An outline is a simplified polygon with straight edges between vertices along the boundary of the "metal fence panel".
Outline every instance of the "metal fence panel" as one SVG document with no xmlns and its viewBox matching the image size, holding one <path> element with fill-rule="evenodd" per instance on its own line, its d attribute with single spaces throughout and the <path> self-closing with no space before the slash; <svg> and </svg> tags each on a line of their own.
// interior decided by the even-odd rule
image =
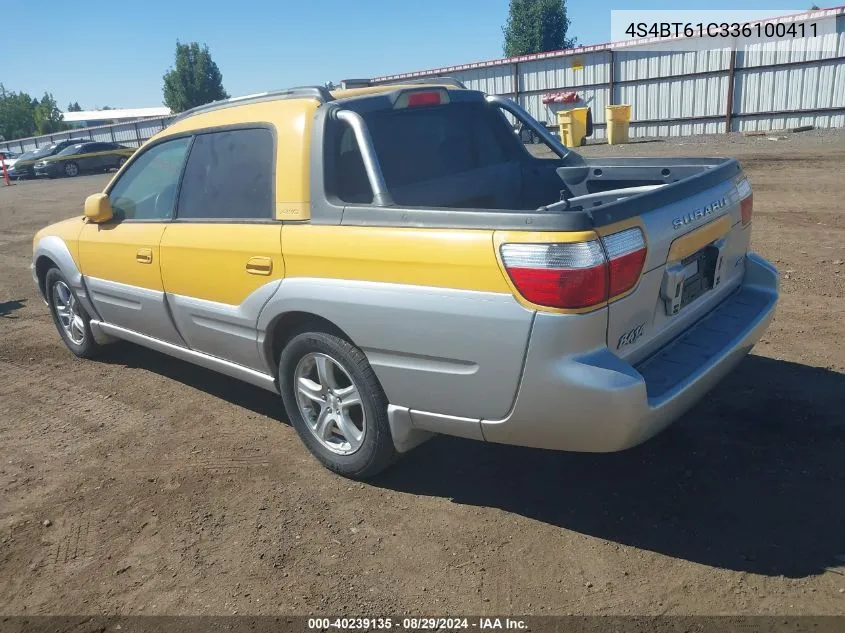
<svg viewBox="0 0 845 633">
<path fill-rule="evenodd" d="M 694 39 L 689 45 L 696 50 L 684 51 L 665 50 L 673 44 L 657 44 L 634 48 L 619 49 L 614 53 L 616 67 L 615 75 L 616 81 L 650 81 L 668 77 L 727 70 L 730 62 L 730 47 L 717 49 L 707 48 L 707 42 Z"/>
<path fill-rule="evenodd" d="M 569 56 L 519 63 L 520 92 L 545 91 L 551 91 L 563 88 L 575 90 L 581 86 L 588 85 L 607 84 L 610 78 L 610 54 L 607 50 L 603 52 Z"/>
<path fill-rule="evenodd" d="M 505 94 L 514 93 L 513 71 L 510 65 L 473 69 L 451 74 L 451 76 L 465 83 L 468 88 L 474 90 L 479 90 L 489 94 Z"/>
<path fill-rule="evenodd" d="M 646 83 L 622 84 L 618 89 L 618 103 L 633 104 L 632 119 L 649 121 L 701 117 L 708 117 L 724 115 L 728 79 L 726 75 L 706 76 L 687 78 L 668 78 Z"/>
<path fill-rule="evenodd" d="M 73 129 L 41 136 L 4 142 L 0 142 L 0 150 L 6 149 L 15 152 L 31 151 L 51 144 L 58 141 L 69 139 L 90 140 L 108 142 L 114 142 L 131 147 L 138 147 L 167 126 L 176 117 L 165 117 L 86 128 Z"/>
<path fill-rule="evenodd" d="M 836 33 L 827 33 L 818 37 L 821 42 L 808 47 L 809 39 L 803 39 L 755 42 L 742 39 L 738 42 L 736 68 L 748 68 L 789 63 L 796 63 L 829 59 L 845 56 L 845 16 L 837 16 L 836 21 Z"/>
<path fill-rule="evenodd" d="M 821 61 L 811 65 L 737 71 L 733 100 L 733 110 L 742 114 L 759 113 L 775 113 L 790 110 L 815 110 L 831 108 L 845 108 L 845 65 L 835 61 Z"/>
</svg>

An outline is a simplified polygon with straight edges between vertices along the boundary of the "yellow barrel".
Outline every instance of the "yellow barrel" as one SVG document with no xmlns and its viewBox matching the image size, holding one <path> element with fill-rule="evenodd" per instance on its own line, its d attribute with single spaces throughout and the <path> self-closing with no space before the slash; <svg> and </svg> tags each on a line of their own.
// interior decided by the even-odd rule
<svg viewBox="0 0 845 633">
<path fill-rule="evenodd" d="M 566 147 L 577 147 L 583 144 L 586 136 L 587 126 L 587 115 L 589 108 L 583 107 L 559 111 L 557 114 L 561 140 Z"/>
<path fill-rule="evenodd" d="M 609 145 L 629 143 L 629 130 L 631 115 L 631 105 L 627 104 L 623 105 L 610 105 L 606 106 L 607 135 Z"/>
</svg>

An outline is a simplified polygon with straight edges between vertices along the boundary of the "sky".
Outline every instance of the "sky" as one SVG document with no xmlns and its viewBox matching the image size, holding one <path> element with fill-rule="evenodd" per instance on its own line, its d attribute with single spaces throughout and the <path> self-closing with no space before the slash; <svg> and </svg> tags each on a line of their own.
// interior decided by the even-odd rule
<svg viewBox="0 0 845 633">
<path fill-rule="evenodd" d="M 173 64 L 176 41 L 206 43 L 222 73 L 225 90 L 234 96 L 297 85 L 398 73 L 502 57 L 502 27 L 507 20 L 508 0 L 108 0 L 48 1 L 49 11 L 43 3 L 9 2 L 0 13 L 0 29 L 3 53 L 0 80 L 8 91 L 24 91 L 38 98 L 51 91 L 62 110 L 73 100 L 85 108 L 158 106 L 162 104 L 162 76 Z M 604 43 L 610 39 L 610 9 L 765 9 L 777 15 L 808 9 L 812 1 L 752 0 L 710 0 L 692 6 L 669 0 L 612 1 L 567 0 L 571 35 L 582 45 Z M 834 6 L 815 0 L 821 6 Z"/>
</svg>

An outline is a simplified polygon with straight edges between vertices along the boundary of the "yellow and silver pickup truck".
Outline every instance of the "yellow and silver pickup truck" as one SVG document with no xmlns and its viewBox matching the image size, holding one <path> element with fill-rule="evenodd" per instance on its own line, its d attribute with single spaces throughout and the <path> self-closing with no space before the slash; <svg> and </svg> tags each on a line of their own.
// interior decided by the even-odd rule
<svg viewBox="0 0 845 633">
<path fill-rule="evenodd" d="M 48 226 L 34 237 L 33 275 L 66 345 L 79 357 L 91 357 L 114 339 L 128 340 L 279 393 L 291 421 L 307 447 L 325 466 L 348 477 L 370 477 L 435 433 L 546 449 L 601 452 L 623 450 L 652 437 L 696 402 L 747 353 L 771 322 L 778 296 L 777 270 L 749 250 L 753 202 L 751 188 L 737 160 L 716 158 L 586 158 L 563 146 L 513 101 L 466 89 L 452 79 L 330 90 L 320 87 L 299 88 L 213 103 L 188 112 L 137 151 L 102 192 L 86 199 L 83 216 Z M 553 152 L 553 158 L 538 158 L 521 144 L 508 117 L 533 130 Z"/>
</svg>

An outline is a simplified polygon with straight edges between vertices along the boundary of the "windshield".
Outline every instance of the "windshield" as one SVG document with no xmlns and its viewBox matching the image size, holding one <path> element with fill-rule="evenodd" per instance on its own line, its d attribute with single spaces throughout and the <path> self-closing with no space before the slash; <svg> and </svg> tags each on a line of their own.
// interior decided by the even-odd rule
<svg viewBox="0 0 845 633">
<path fill-rule="evenodd" d="M 67 147 L 59 152 L 58 152 L 57 156 L 77 154 L 83 146 L 81 145 L 73 145 Z"/>
<path fill-rule="evenodd" d="M 33 152 L 29 158 L 37 159 L 45 157 L 50 156 L 55 152 L 56 145 L 51 145 L 46 147 L 39 149 Z"/>
</svg>

